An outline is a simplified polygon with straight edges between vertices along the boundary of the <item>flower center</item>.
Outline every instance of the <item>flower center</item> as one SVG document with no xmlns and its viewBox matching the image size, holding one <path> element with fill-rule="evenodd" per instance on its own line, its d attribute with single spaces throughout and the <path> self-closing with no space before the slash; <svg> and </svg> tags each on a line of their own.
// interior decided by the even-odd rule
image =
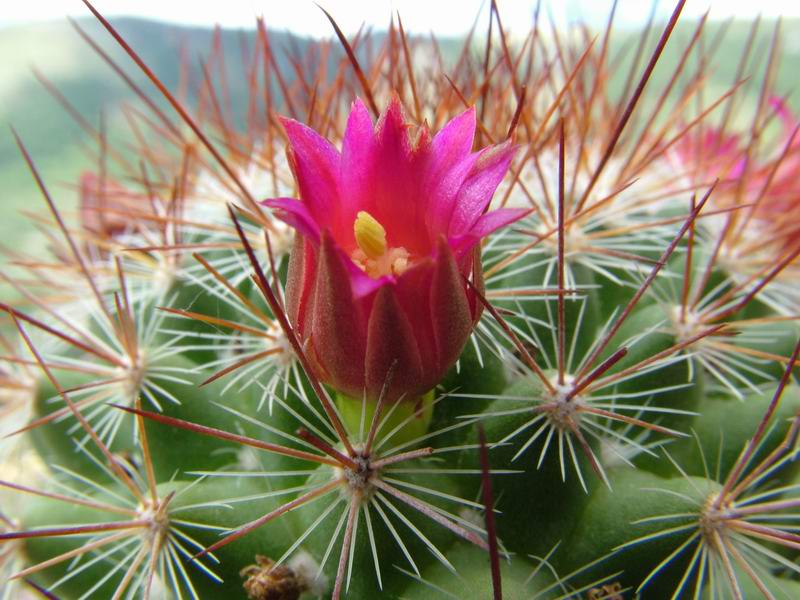
<svg viewBox="0 0 800 600">
<path fill-rule="evenodd" d="M 351 255 L 352 260 L 371 277 L 375 278 L 387 275 L 400 275 L 408 268 L 409 252 L 403 247 L 388 248 L 385 228 L 371 215 L 365 211 L 358 211 L 354 226 L 354 235 L 358 247 Z"/>
</svg>

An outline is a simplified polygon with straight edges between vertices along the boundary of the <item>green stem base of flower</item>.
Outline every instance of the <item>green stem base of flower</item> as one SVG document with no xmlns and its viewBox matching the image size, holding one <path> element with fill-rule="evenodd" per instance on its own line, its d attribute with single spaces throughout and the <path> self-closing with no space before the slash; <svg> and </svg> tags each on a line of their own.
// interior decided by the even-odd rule
<svg viewBox="0 0 800 600">
<path fill-rule="evenodd" d="M 386 440 L 389 448 L 405 444 L 423 436 L 428 430 L 433 416 L 434 394 L 432 390 L 412 400 L 401 400 L 397 404 L 385 406 L 381 415 L 376 440 L 381 441 Z M 349 432 L 366 440 L 377 406 L 377 401 L 366 399 L 356 399 L 336 392 L 336 403 L 343 421 Z"/>
</svg>

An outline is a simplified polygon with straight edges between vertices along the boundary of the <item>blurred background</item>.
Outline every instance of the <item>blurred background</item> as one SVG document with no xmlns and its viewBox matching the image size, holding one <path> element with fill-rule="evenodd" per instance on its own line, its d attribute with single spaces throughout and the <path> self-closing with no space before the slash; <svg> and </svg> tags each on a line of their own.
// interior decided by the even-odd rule
<svg viewBox="0 0 800 600">
<path fill-rule="evenodd" d="M 158 95 L 98 24 L 80 0 L 36 0 L 32 2 L 4 2 L 0 14 L 0 124 L 0 188 L 1 192 L 0 245 L 34 252 L 42 240 L 21 212 L 45 208 L 7 126 L 13 126 L 21 135 L 61 207 L 74 207 L 76 183 L 81 170 L 93 167 L 84 149 L 88 141 L 80 121 L 97 128 L 102 113 L 111 145 L 125 141 L 115 138 L 125 119 L 119 107 L 133 98 L 129 88 L 79 35 L 66 17 L 74 19 L 153 99 Z M 333 35 L 330 24 L 317 6 L 310 0 L 197 2 L 168 2 L 152 0 L 96 0 L 96 8 L 109 18 L 169 88 L 178 85 L 181 55 L 196 72 L 212 46 L 214 24 L 223 26 L 221 37 L 232 98 L 244 93 L 246 82 L 241 60 L 243 44 L 252 46 L 255 18 L 263 15 L 272 38 L 279 65 L 290 71 L 287 53 Z M 708 72 L 710 96 L 721 94 L 733 84 L 738 59 L 754 19 L 762 15 L 756 41 L 757 56 L 765 63 L 777 18 L 781 17 L 781 63 L 776 75 L 776 92 L 788 96 L 790 105 L 799 108 L 796 67 L 800 58 L 800 2 L 773 0 L 689 0 L 676 30 L 655 73 L 653 87 L 671 76 L 683 43 L 690 38 L 697 21 L 712 4 L 706 38 L 716 40 L 715 67 Z M 478 32 L 485 32 L 489 21 L 489 1 L 470 0 L 318 0 L 349 36 L 364 26 L 378 35 L 385 31 L 393 15 L 399 13 L 410 36 L 438 36 L 445 56 L 458 52 L 469 29 L 475 24 Z M 674 7 L 669 1 L 619 0 L 615 21 L 617 31 L 611 40 L 612 53 L 630 56 L 652 13 L 655 22 L 663 25 Z M 562 30 L 579 21 L 598 31 L 604 29 L 612 2 L 592 0 L 543 1 L 540 14 Z M 535 0 L 498 0 L 498 9 L 511 43 L 529 33 L 537 4 Z M 751 84 L 740 93 L 756 97 L 760 88 Z M 484 44 L 476 38 L 476 53 Z"/>
</svg>

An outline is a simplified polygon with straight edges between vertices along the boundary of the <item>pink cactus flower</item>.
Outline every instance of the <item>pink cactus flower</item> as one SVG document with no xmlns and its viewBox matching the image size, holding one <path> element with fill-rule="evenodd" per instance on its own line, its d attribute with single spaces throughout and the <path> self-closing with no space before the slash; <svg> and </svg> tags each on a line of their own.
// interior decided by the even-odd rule
<svg viewBox="0 0 800 600">
<path fill-rule="evenodd" d="M 290 145 L 289 160 L 298 184 L 300 199 L 278 198 L 263 202 L 298 232 L 290 261 L 286 303 L 289 319 L 306 348 L 317 377 L 348 397 L 377 399 L 394 364 L 388 397 L 413 401 L 433 388 L 458 358 L 481 312 L 481 303 L 467 277 L 478 290 L 483 285 L 478 244 L 483 237 L 523 216 L 526 211 L 506 209 L 487 211 L 494 192 L 508 170 L 515 150 L 509 142 L 472 152 L 476 121 L 474 108 L 462 113 L 431 138 L 426 128 L 420 128 L 413 142 L 398 99 L 394 99 L 374 127 L 364 103 L 355 100 L 345 130 L 341 152 L 313 130 L 293 120 L 282 120 Z"/>
<path fill-rule="evenodd" d="M 765 156 L 753 161 L 750 172 L 746 174 L 749 180 L 747 188 L 749 201 L 755 203 L 752 209 L 752 218 L 747 224 L 760 228 L 774 247 L 782 252 L 794 252 L 800 243 L 800 136 L 796 131 L 800 125 L 797 117 L 780 97 L 773 97 L 768 100 L 770 106 L 781 125 L 781 135 L 772 144 L 770 151 Z"/>
<path fill-rule="evenodd" d="M 722 131 L 714 127 L 706 127 L 701 136 L 688 135 L 675 146 L 679 164 L 698 179 L 707 182 L 719 180 L 712 196 L 712 203 L 718 208 L 737 209 L 736 217 L 742 234 L 727 235 L 726 244 L 741 246 L 731 253 L 735 256 L 747 257 L 747 262 L 755 256 L 770 262 L 789 256 L 800 248 L 800 133 L 800 122 L 782 98 L 775 96 L 768 101 L 772 114 L 768 116 L 775 119 L 781 130 L 779 135 L 760 144 L 742 133 Z M 790 266 L 783 272 L 782 277 L 794 272 Z"/>
<path fill-rule="evenodd" d="M 705 183 L 710 183 L 716 179 L 720 180 L 717 186 L 718 193 L 734 191 L 738 184 L 737 179 L 742 176 L 745 166 L 746 152 L 741 135 L 737 133 L 725 132 L 713 127 L 706 127 L 699 138 L 695 135 L 691 134 L 681 137 L 675 145 L 675 150 L 680 164 L 684 165 L 688 173 Z"/>
<path fill-rule="evenodd" d="M 782 228 L 788 247 L 800 243 L 800 224 L 797 219 L 800 215 L 800 135 L 795 130 L 800 126 L 800 122 L 782 99 L 775 97 L 770 99 L 770 105 L 775 111 L 781 122 L 782 130 L 779 151 L 783 156 L 776 159 L 781 161 L 775 165 L 771 164 L 764 167 L 764 178 L 769 178 L 765 196 L 758 208 L 764 218 L 769 220 L 782 221 Z"/>
</svg>

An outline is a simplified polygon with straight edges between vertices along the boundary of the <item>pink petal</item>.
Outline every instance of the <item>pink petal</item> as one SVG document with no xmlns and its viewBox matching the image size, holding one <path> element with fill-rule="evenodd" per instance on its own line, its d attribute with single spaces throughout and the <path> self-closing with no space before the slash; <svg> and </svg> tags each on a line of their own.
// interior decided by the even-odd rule
<svg viewBox="0 0 800 600">
<path fill-rule="evenodd" d="M 345 249 L 352 241 L 352 229 L 358 210 L 366 206 L 370 199 L 372 163 L 375 155 L 375 138 L 372 121 L 366 106 L 358 99 L 353 102 L 344 135 L 342 150 L 340 177 L 340 187 L 342 191 L 339 207 L 339 221 L 334 236 Z"/>
<path fill-rule="evenodd" d="M 282 119 L 281 121 L 288 137 L 291 151 L 289 157 L 299 186 L 300 196 L 308 205 L 309 211 L 321 226 L 330 228 L 331 224 L 327 220 L 335 213 L 338 202 L 338 177 L 340 166 L 340 155 L 337 149 L 327 140 L 308 127 L 294 120 Z"/>
<path fill-rule="evenodd" d="M 483 238 L 489 235 L 495 231 L 512 223 L 531 213 L 529 209 L 498 209 L 482 215 L 467 232 L 463 235 L 456 237 L 450 239 L 450 246 L 457 256 L 461 256 Z"/>
<path fill-rule="evenodd" d="M 377 278 L 372 278 L 363 271 L 350 259 L 348 266 L 353 296 L 358 300 L 362 299 L 371 294 L 384 285 L 393 283 L 397 280 L 392 276 L 384 276 Z"/>
<path fill-rule="evenodd" d="M 410 158 L 411 150 L 411 146 L 407 130 L 407 126 L 403 111 L 402 104 L 396 96 L 393 96 L 387 108 L 381 116 L 376 126 L 376 137 L 379 144 L 385 145 L 396 149 L 398 153 Z"/>
<path fill-rule="evenodd" d="M 416 163 L 417 157 L 412 151 L 407 128 L 399 101 L 394 98 L 376 126 L 375 141 L 367 163 L 369 170 L 360 198 L 360 209 L 368 212 L 386 227 L 388 245 L 405 247 L 411 254 L 426 255 L 430 250 L 425 223 L 425 201 L 420 192 L 420 176 Z"/>
<path fill-rule="evenodd" d="M 427 150 L 429 154 L 425 168 L 426 172 L 424 176 L 427 184 L 433 183 L 445 176 L 446 173 L 470 155 L 476 126 L 476 117 L 474 107 L 454 118 L 441 130 L 436 134 Z"/>
<path fill-rule="evenodd" d="M 351 181 L 363 181 L 365 174 L 363 160 L 369 157 L 374 147 L 374 133 L 372 121 L 365 105 L 360 99 L 356 99 L 353 103 L 344 134 L 342 150 L 342 171 L 347 173 Z"/>
<path fill-rule="evenodd" d="M 259 203 L 272 209 L 275 216 L 293 228 L 301 234 L 312 239 L 316 245 L 319 243 L 320 235 L 320 229 L 317 222 L 309 211 L 306 203 L 292 198 L 276 198 L 265 200 Z"/>
<path fill-rule="evenodd" d="M 467 155 L 433 180 L 429 181 L 421 191 L 422 196 L 427 199 L 428 224 L 429 237 L 431 245 L 435 244 L 439 236 L 447 232 L 454 214 L 459 210 L 460 192 L 474 171 L 480 155 L 476 153 Z"/>
<path fill-rule="evenodd" d="M 486 237 L 498 229 L 517 221 L 532 212 L 530 209 L 521 209 L 513 208 L 511 209 L 500 209 L 492 211 L 481 216 L 469 231 L 468 234 L 481 238 Z"/>
<path fill-rule="evenodd" d="M 447 123 L 443 129 L 438 132 L 432 141 L 428 151 L 423 180 L 423 194 L 427 201 L 427 211 L 430 216 L 430 225 L 429 230 L 433 233 L 431 242 L 435 244 L 437 235 L 447 229 L 454 207 L 458 191 L 477 160 L 477 155 L 472 155 L 471 151 L 476 125 L 476 116 L 474 107 L 467 110 Z"/>
<path fill-rule="evenodd" d="M 487 148 L 480 152 L 480 156 L 473 173 L 464 183 L 459 192 L 449 224 L 448 234 L 452 237 L 464 235 L 469 231 L 486 209 L 490 202 L 498 186 L 505 176 L 516 151 L 516 147 L 507 142 L 500 145 Z"/>
</svg>

